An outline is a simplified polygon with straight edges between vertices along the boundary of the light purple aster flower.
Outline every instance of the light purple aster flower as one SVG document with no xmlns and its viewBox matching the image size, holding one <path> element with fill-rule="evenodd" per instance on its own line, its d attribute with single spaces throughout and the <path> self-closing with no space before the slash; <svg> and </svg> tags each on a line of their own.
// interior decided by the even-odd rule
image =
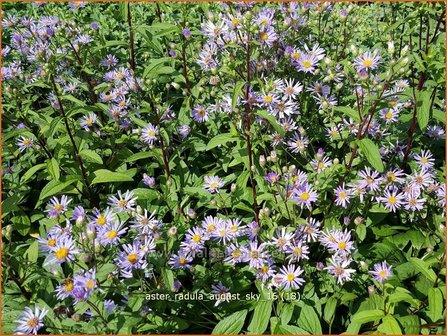
<svg viewBox="0 0 447 336">
<path fill-rule="evenodd" d="M 354 272 L 355 274 L 355 270 L 347 268 L 351 263 L 353 259 L 344 259 L 335 255 L 329 260 L 330 262 L 330 266 L 323 268 L 326 270 L 337 279 L 337 284 L 342 284 L 347 281 L 352 281 L 351 277 Z"/>
<path fill-rule="evenodd" d="M 14 332 L 20 334 L 36 334 L 39 329 L 44 326 L 43 319 L 48 314 L 48 310 L 45 308 L 41 309 L 35 304 L 34 312 L 30 307 L 25 307 L 25 309 L 14 322 L 20 324 L 16 328 Z"/>
<path fill-rule="evenodd" d="M 281 282 L 282 288 L 283 286 L 286 290 L 290 288 L 293 289 L 298 289 L 305 283 L 304 279 L 299 276 L 303 273 L 303 271 L 300 266 L 296 266 L 291 264 L 292 265 L 283 266 L 280 270 Z"/>
<path fill-rule="evenodd" d="M 374 265 L 374 270 L 369 272 L 378 282 L 382 283 L 387 280 L 392 276 L 392 271 L 391 273 L 392 266 L 387 264 L 386 260 L 381 263 L 378 263 Z"/>
</svg>

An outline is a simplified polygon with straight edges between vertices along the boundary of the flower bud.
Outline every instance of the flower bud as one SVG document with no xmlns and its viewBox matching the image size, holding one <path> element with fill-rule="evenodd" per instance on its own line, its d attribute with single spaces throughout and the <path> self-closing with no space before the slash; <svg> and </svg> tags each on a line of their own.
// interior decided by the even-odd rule
<svg viewBox="0 0 447 336">
<path fill-rule="evenodd" d="M 259 163 L 261 167 L 264 167 L 266 163 L 266 160 L 264 155 L 260 155 L 259 159 Z"/>
<path fill-rule="evenodd" d="M 394 41 L 388 41 L 388 52 L 389 54 L 393 54 L 395 50 L 394 45 Z"/>
<path fill-rule="evenodd" d="M 177 90 L 181 87 L 180 86 L 179 84 L 175 82 L 171 82 L 171 86 Z"/>
<path fill-rule="evenodd" d="M 136 209 L 136 213 L 139 215 L 142 215 L 143 214 L 143 210 L 141 206 L 137 205 Z"/>
<path fill-rule="evenodd" d="M 268 207 L 264 207 L 263 210 L 264 210 L 264 214 L 267 218 L 268 216 L 269 218 L 271 211 Z"/>
<path fill-rule="evenodd" d="M 291 173 L 295 172 L 296 168 L 296 166 L 294 165 L 290 165 L 288 171 L 290 173 Z"/>
<path fill-rule="evenodd" d="M 333 161 L 334 164 L 339 164 L 339 159 L 337 158 L 336 157 Z"/>
<path fill-rule="evenodd" d="M 210 203 L 212 206 L 216 206 L 217 204 L 216 200 L 214 199 L 210 201 Z"/>
<path fill-rule="evenodd" d="M 177 232 L 177 228 L 174 226 L 172 226 L 168 231 L 168 235 L 172 237 L 176 236 Z"/>
<path fill-rule="evenodd" d="M 188 209 L 187 213 L 188 217 L 192 219 L 196 218 L 196 213 L 193 209 L 189 208 L 191 209 Z"/>
<path fill-rule="evenodd" d="M 237 188 L 237 185 L 234 183 L 232 183 L 230 189 L 233 194 L 236 190 Z"/>
<path fill-rule="evenodd" d="M 370 294 L 374 294 L 375 292 L 375 288 L 372 284 L 371 286 L 368 286 L 368 291 Z"/>
<path fill-rule="evenodd" d="M 359 225 L 363 223 L 364 222 L 364 218 L 360 216 L 359 216 L 354 219 L 354 223 L 355 225 Z"/>
<path fill-rule="evenodd" d="M 276 151 L 271 151 L 270 153 L 271 161 L 273 162 L 277 162 L 277 160 L 278 160 Z"/>
</svg>

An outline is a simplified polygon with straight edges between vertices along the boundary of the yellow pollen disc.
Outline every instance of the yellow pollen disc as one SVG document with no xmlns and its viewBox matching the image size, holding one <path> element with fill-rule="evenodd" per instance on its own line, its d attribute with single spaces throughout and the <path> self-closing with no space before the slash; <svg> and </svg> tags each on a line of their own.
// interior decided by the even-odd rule
<svg viewBox="0 0 447 336">
<path fill-rule="evenodd" d="M 287 279 L 289 282 L 294 280 L 295 279 L 295 275 L 293 274 L 288 274 L 287 277 Z"/>
<path fill-rule="evenodd" d="M 118 201 L 118 205 L 121 209 L 122 208 L 126 207 L 127 203 L 126 200 L 120 200 Z"/>
<path fill-rule="evenodd" d="M 233 18 L 232 20 L 232 24 L 236 26 L 237 25 L 241 22 L 236 18 Z"/>
<path fill-rule="evenodd" d="M 86 283 L 86 288 L 89 290 L 93 289 L 95 285 L 95 281 L 91 279 L 89 279 Z"/>
<path fill-rule="evenodd" d="M 36 317 L 30 319 L 26 322 L 27 328 L 28 326 L 31 330 L 32 329 L 38 326 L 39 322 L 39 319 Z"/>
<path fill-rule="evenodd" d="M 264 97 L 264 102 L 269 103 L 271 103 L 273 100 L 272 96 L 268 95 Z"/>
<path fill-rule="evenodd" d="M 106 96 L 105 94 L 105 99 L 108 100 L 112 99 L 111 98 L 111 95 L 107 94 Z"/>
<path fill-rule="evenodd" d="M 268 34 L 266 32 L 262 32 L 260 35 L 261 40 L 266 41 L 268 38 Z"/>
<path fill-rule="evenodd" d="M 116 230 L 112 230 L 108 232 L 107 232 L 106 236 L 108 237 L 106 238 L 112 239 L 116 237 L 117 236 L 117 232 Z"/>
<path fill-rule="evenodd" d="M 294 59 L 298 59 L 300 57 L 300 53 L 298 52 L 293 52 L 291 55 L 292 58 Z"/>
<path fill-rule="evenodd" d="M 307 60 L 305 60 L 305 62 L 304 60 L 302 64 L 303 66 L 303 67 L 307 69 L 311 67 L 311 62 Z"/>
<path fill-rule="evenodd" d="M 239 250 L 237 250 L 233 252 L 232 255 L 234 258 L 238 258 L 241 254 L 241 251 Z"/>
<path fill-rule="evenodd" d="M 345 249 L 346 247 L 346 243 L 344 241 L 340 241 L 338 244 L 338 248 L 341 249 Z"/>
<path fill-rule="evenodd" d="M 302 252 L 301 248 L 297 247 L 294 249 L 294 253 L 298 255 L 300 255 Z"/>
<path fill-rule="evenodd" d="M 93 123 L 93 119 L 92 118 L 88 118 L 86 121 L 86 122 L 88 125 L 92 125 Z"/>
<path fill-rule="evenodd" d="M 210 184 L 209 182 L 209 187 L 212 189 L 216 189 L 218 187 L 218 183 L 216 182 L 211 182 Z"/>
<path fill-rule="evenodd" d="M 64 207 L 60 204 L 56 204 L 54 207 L 54 211 L 55 210 L 59 212 L 62 211 Z"/>
<path fill-rule="evenodd" d="M 261 267 L 261 272 L 265 274 L 267 273 L 269 269 L 268 266 L 265 265 Z"/>
<path fill-rule="evenodd" d="M 427 163 L 428 161 L 429 160 L 425 157 L 422 157 L 421 160 L 422 163 Z"/>
<path fill-rule="evenodd" d="M 308 192 L 303 192 L 300 197 L 302 201 L 306 201 L 308 200 L 310 196 Z"/>
<path fill-rule="evenodd" d="M 102 226 L 103 225 L 107 222 L 106 221 L 105 217 L 101 216 L 99 217 L 98 217 L 96 221 L 98 225 Z"/>
<path fill-rule="evenodd" d="M 226 234 L 226 230 L 221 230 L 219 233 L 221 237 L 224 237 Z"/>
<path fill-rule="evenodd" d="M 200 242 L 201 238 L 199 235 L 195 234 L 194 236 L 193 234 L 192 240 L 196 243 Z"/>
<path fill-rule="evenodd" d="M 47 243 L 48 246 L 54 247 L 56 244 L 56 240 L 54 239 L 49 239 Z"/>
<path fill-rule="evenodd" d="M 390 196 L 388 200 L 390 204 L 395 204 L 397 201 L 395 196 Z"/>
<path fill-rule="evenodd" d="M 121 73 L 118 73 L 117 76 L 118 79 L 121 79 L 125 76 Z"/>
<path fill-rule="evenodd" d="M 390 106 L 394 107 L 397 103 L 397 101 L 390 101 L 389 104 Z"/>
<path fill-rule="evenodd" d="M 385 270 L 381 270 L 378 274 L 380 278 L 385 278 L 387 276 L 387 272 Z"/>
<path fill-rule="evenodd" d="M 387 119 L 391 119 L 393 116 L 393 114 L 389 111 L 385 114 L 385 118 Z"/>
<path fill-rule="evenodd" d="M 122 107 L 124 107 L 126 105 L 124 101 L 120 101 L 122 102 L 119 102 L 119 106 Z"/>
<path fill-rule="evenodd" d="M 31 144 L 31 140 L 29 139 L 24 139 L 23 141 L 23 145 L 30 145 Z"/>
<path fill-rule="evenodd" d="M 66 248 L 65 247 L 58 249 L 55 253 L 55 257 L 60 260 L 64 259 L 68 256 L 69 250 Z"/>
<path fill-rule="evenodd" d="M 199 109 L 198 112 L 199 115 L 203 117 L 203 116 L 207 115 L 206 114 L 205 110 L 201 109 Z"/>
<path fill-rule="evenodd" d="M 396 180 L 396 177 L 394 173 L 392 172 L 388 172 L 387 175 L 388 180 L 392 182 Z"/>
<path fill-rule="evenodd" d="M 346 194 L 346 193 L 342 191 L 343 192 L 340 192 L 339 196 L 341 199 L 345 199 L 347 195 Z"/>
<path fill-rule="evenodd" d="M 154 137 L 155 135 L 155 134 L 154 130 L 149 130 L 147 133 L 148 137 Z"/>
<path fill-rule="evenodd" d="M 369 67 L 373 64 L 373 60 L 371 59 L 365 59 L 364 61 L 363 59 L 363 64 L 365 67 Z"/>
<path fill-rule="evenodd" d="M 207 231 L 210 232 L 214 231 L 215 230 L 215 226 L 216 225 L 212 224 L 208 226 Z"/>
<path fill-rule="evenodd" d="M 73 282 L 67 282 L 69 283 L 65 284 L 64 289 L 66 292 L 70 292 L 72 291 L 74 287 Z"/>
<path fill-rule="evenodd" d="M 318 165 L 318 169 L 323 169 L 324 167 L 324 163 L 323 162 L 319 162 Z"/>
<path fill-rule="evenodd" d="M 138 260 L 138 258 L 136 254 L 134 253 L 128 255 L 127 259 L 131 264 L 135 264 Z"/>
<path fill-rule="evenodd" d="M 250 254 L 253 259 L 257 259 L 259 257 L 259 253 L 256 251 L 251 251 L 251 252 Z"/>
<path fill-rule="evenodd" d="M 184 258 L 179 258 L 179 261 L 178 261 L 180 265 L 184 265 L 186 263 L 186 259 Z"/>
</svg>

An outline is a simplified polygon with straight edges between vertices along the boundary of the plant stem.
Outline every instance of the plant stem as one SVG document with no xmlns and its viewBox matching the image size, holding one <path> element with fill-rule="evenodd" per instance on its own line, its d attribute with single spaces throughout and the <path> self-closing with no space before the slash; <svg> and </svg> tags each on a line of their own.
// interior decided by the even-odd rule
<svg viewBox="0 0 447 336">
<path fill-rule="evenodd" d="M 135 59 L 134 37 L 132 28 L 132 24 L 131 9 L 130 2 L 127 3 L 128 8 L 127 13 L 127 19 L 129 34 L 130 57 L 130 66 L 133 71 L 135 71 L 136 66 Z"/>
<path fill-rule="evenodd" d="M 249 99 L 250 82 L 251 78 L 250 65 L 250 45 L 249 43 L 250 35 L 248 35 L 246 46 L 246 78 L 245 101 L 245 111 L 246 137 L 248 153 L 249 163 L 249 172 L 252 189 L 253 199 L 253 208 L 255 215 L 255 219 L 259 224 L 259 215 L 258 206 L 256 198 L 256 182 L 254 178 L 252 169 L 253 165 L 253 159 L 251 139 L 251 108 L 248 101 Z"/>
</svg>

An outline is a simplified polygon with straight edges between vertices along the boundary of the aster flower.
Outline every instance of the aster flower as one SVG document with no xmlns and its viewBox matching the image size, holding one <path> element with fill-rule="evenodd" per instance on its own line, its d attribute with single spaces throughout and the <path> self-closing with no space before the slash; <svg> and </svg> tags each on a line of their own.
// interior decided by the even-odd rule
<svg viewBox="0 0 447 336">
<path fill-rule="evenodd" d="M 74 209 L 73 214 L 71 218 L 73 220 L 79 225 L 83 223 L 86 218 L 86 216 L 85 209 L 81 206 L 76 206 Z"/>
<path fill-rule="evenodd" d="M 69 236 L 66 235 L 55 241 L 56 242 L 55 246 L 51 248 L 48 256 L 48 260 L 44 264 L 44 266 L 55 264 L 61 264 L 65 262 L 69 262 L 75 260 L 75 255 L 79 253 L 79 251 L 76 247 L 75 241 Z"/>
<path fill-rule="evenodd" d="M 445 130 L 441 127 L 437 125 L 432 125 L 427 128 L 427 135 L 431 138 L 435 140 L 441 140 L 445 139 Z"/>
<path fill-rule="evenodd" d="M 90 223 L 99 229 L 104 225 L 108 224 L 115 220 L 116 216 L 114 212 L 109 208 L 108 208 L 104 211 L 103 215 L 100 210 L 96 209 L 93 210 L 93 216 L 90 217 Z"/>
<path fill-rule="evenodd" d="M 139 245 L 140 244 L 126 244 L 122 245 L 123 251 L 119 251 L 117 258 L 113 259 L 124 277 L 130 277 L 133 269 L 144 269 L 147 267 L 147 263 L 144 258 L 144 254 Z"/>
<path fill-rule="evenodd" d="M 422 198 L 420 198 L 420 193 L 415 191 L 412 191 L 412 192 L 405 194 L 405 198 L 406 204 L 405 202 L 404 209 L 414 211 L 418 211 L 422 210 L 424 205 L 426 201 L 426 199 Z"/>
<path fill-rule="evenodd" d="M 337 281 L 338 284 L 342 284 L 347 281 L 351 281 L 352 279 L 351 277 L 354 272 L 355 274 L 355 270 L 347 268 L 351 263 L 353 259 L 344 259 L 340 258 L 335 255 L 328 261 L 330 262 L 330 266 L 323 268 L 328 271 L 328 273 L 336 277 Z"/>
<path fill-rule="evenodd" d="M 430 172 L 425 169 L 427 168 L 422 168 L 419 173 L 418 171 L 414 172 L 412 176 L 410 176 L 410 184 L 416 187 L 421 188 L 428 187 L 429 185 L 433 183 L 433 173 Z"/>
<path fill-rule="evenodd" d="M 280 175 L 278 173 L 274 172 L 269 172 L 265 178 L 270 185 L 274 185 L 275 184 L 279 181 L 280 177 Z"/>
<path fill-rule="evenodd" d="M 300 225 L 296 234 L 297 239 L 302 239 L 307 242 L 315 241 L 317 240 L 320 233 L 319 226 L 320 228 L 321 223 L 317 220 L 314 218 L 309 218 L 306 225 Z"/>
<path fill-rule="evenodd" d="M 33 147 L 34 141 L 32 138 L 30 138 L 22 136 L 17 142 L 16 144 L 18 147 L 20 152 L 22 152 L 29 148 Z"/>
<path fill-rule="evenodd" d="M 95 269 L 91 269 L 91 270 L 83 272 L 82 274 L 76 275 L 74 277 L 74 286 L 76 290 L 80 290 L 84 291 L 84 295 L 85 299 L 84 300 L 88 298 L 92 293 L 97 286 L 96 277 L 96 271 Z"/>
<path fill-rule="evenodd" d="M 241 225 L 242 223 L 241 219 L 237 218 L 233 219 L 228 219 L 227 222 L 227 226 L 228 228 L 231 232 L 233 236 L 234 237 L 238 237 L 244 235 L 244 234 L 246 227 L 245 225 Z"/>
<path fill-rule="evenodd" d="M 60 200 L 56 197 L 55 196 L 51 199 L 47 205 L 50 209 L 45 210 L 50 218 L 56 218 L 60 216 L 62 214 L 67 211 L 67 207 L 70 202 L 71 202 L 66 195 L 62 195 Z"/>
<path fill-rule="evenodd" d="M 153 125 L 150 122 L 146 127 L 142 129 L 142 138 L 143 142 L 149 145 L 152 145 L 157 139 L 158 132 L 158 127 Z"/>
<path fill-rule="evenodd" d="M 294 138 L 293 136 L 292 140 L 288 141 L 287 144 L 292 153 L 299 153 L 303 154 L 305 151 L 309 142 L 308 138 L 297 133 L 295 133 Z"/>
<path fill-rule="evenodd" d="M 353 64 L 356 68 L 358 72 L 363 72 L 375 69 L 377 68 L 380 62 L 380 56 L 376 53 L 366 52 L 361 56 L 359 56 L 355 59 Z"/>
<path fill-rule="evenodd" d="M 114 208 L 118 213 L 124 211 L 128 212 L 133 210 L 136 202 L 136 198 L 132 197 L 134 196 L 133 192 L 132 192 L 128 190 L 123 194 L 122 195 L 121 191 L 118 191 L 118 197 L 114 196 L 108 198 L 108 204 Z"/>
<path fill-rule="evenodd" d="M 416 160 L 420 167 L 425 169 L 428 170 L 432 169 L 434 165 L 435 160 L 433 157 L 433 156 L 429 150 L 421 150 L 423 151 L 419 154 L 415 154 L 414 157 L 415 161 Z"/>
<path fill-rule="evenodd" d="M 400 184 L 404 183 L 404 178 L 405 174 L 401 169 L 395 168 L 397 169 L 390 170 L 385 173 L 385 179 L 384 177 L 383 181 L 387 182 L 391 184 Z"/>
<path fill-rule="evenodd" d="M 128 229 L 124 227 L 124 222 L 116 221 L 113 223 L 102 226 L 98 234 L 98 238 L 101 245 L 116 245 L 120 242 L 120 237 L 126 233 Z"/>
<path fill-rule="evenodd" d="M 324 157 L 321 159 L 313 159 L 310 163 L 310 164 L 314 170 L 318 173 L 322 172 L 324 170 L 332 164 L 332 162 L 328 157 Z"/>
<path fill-rule="evenodd" d="M 87 3 L 82 1 L 76 1 L 72 2 L 69 2 L 68 7 L 69 5 L 70 9 L 75 10 L 79 10 L 77 9 L 83 8 L 85 7 Z"/>
<path fill-rule="evenodd" d="M 375 279 L 377 281 L 381 283 L 389 279 L 392 275 L 391 271 L 392 267 L 391 265 L 387 265 L 386 261 L 381 262 L 383 263 L 378 263 L 374 265 L 374 270 L 369 272 Z"/>
<path fill-rule="evenodd" d="M 376 171 L 366 166 L 364 170 L 358 172 L 358 174 L 362 179 L 358 181 L 360 188 L 370 189 L 368 190 L 370 191 L 378 191 L 380 186 L 381 178 L 379 178 L 379 172 Z"/>
<path fill-rule="evenodd" d="M 94 125 L 98 123 L 96 114 L 92 113 L 91 113 L 87 116 L 85 116 L 79 120 L 79 122 L 80 126 L 84 128 L 87 131 Z"/>
<path fill-rule="evenodd" d="M 108 68 L 115 66 L 118 62 L 118 58 L 117 60 L 116 56 L 109 54 L 110 55 L 106 55 L 106 57 L 101 61 L 101 65 Z"/>
<path fill-rule="evenodd" d="M 377 197 L 377 201 L 383 204 L 384 204 L 385 208 L 393 212 L 401 208 L 404 200 L 404 196 L 401 192 L 400 194 L 397 189 L 393 189 L 391 190 L 387 190 L 385 191 L 383 196 Z"/>
<path fill-rule="evenodd" d="M 223 181 L 220 177 L 216 176 L 205 176 L 204 178 L 205 184 L 203 185 L 204 189 L 205 189 L 211 193 L 215 193 L 219 191 L 219 189 L 223 187 L 224 186 L 224 182 Z"/>
<path fill-rule="evenodd" d="M 394 108 L 391 108 L 387 109 L 382 109 L 380 112 L 380 118 L 386 122 L 384 123 L 393 123 L 398 121 L 399 113 L 400 112 L 396 109 Z"/>
<path fill-rule="evenodd" d="M 303 278 L 300 278 L 300 276 L 303 272 L 303 271 L 300 266 L 288 265 L 289 266 L 284 266 L 280 269 L 281 285 L 281 286 L 285 288 L 286 290 L 290 288 L 293 289 L 299 289 L 305 282 Z"/>
<path fill-rule="evenodd" d="M 221 304 L 223 302 L 229 302 L 230 290 L 230 289 L 224 286 L 220 280 L 219 283 L 216 285 L 212 285 L 211 287 L 212 291 L 210 292 L 216 296 L 217 296 L 217 300 L 215 304 L 215 306 L 217 306 Z"/>
<path fill-rule="evenodd" d="M 351 240 L 351 233 L 347 230 L 343 232 L 338 233 L 335 237 L 335 241 L 331 242 L 329 242 L 327 246 L 329 251 L 339 256 L 344 257 L 350 254 L 351 252 L 354 248 L 353 244 L 355 244 Z"/>
<path fill-rule="evenodd" d="M 259 41 L 263 44 L 267 45 L 268 47 L 272 47 L 274 43 L 278 38 L 278 36 L 273 27 L 269 27 L 267 28 L 261 29 L 261 30 L 258 35 Z"/>
<path fill-rule="evenodd" d="M 14 322 L 19 324 L 14 332 L 21 334 L 36 334 L 39 329 L 44 326 L 43 319 L 48 314 L 48 310 L 45 308 L 41 309 L 35 304 L 34 312 L 30 307 L 25 307 L 25 309 Z"/>
<path fill-rule="evenodd" d="M 335 191 L 335 195 L 336 197 L 335 203 L 339 206 L 344 207 L 342 208 L 347 208 L 348 205 L 350 200 L 351 195 L 351 191 L 345 188 L 344 182 L 343 185 L 337 187 Z"/>
<path fill-rule="evenodd" d="M 261 279 L 261 280 L 264 284 L 270 278 L 274 277 L 276 273 L 275 272 L 274 268 L 272 267 L 273 265 L 272 261 L 269 258 L 263 265 L 258 268 L 256 276 L 257 279 Z"/>
<path fill-rule="evenodd" d="M 178 130 L 178 132 L 182 137 L 184 139 L 188 136 L 191 131 L 191 127 L 187 125 L 181 125 L 183 126 L 179 126 L 177 130 Z"/>
<path fill-rule="evenodd" d="M 233 265 L 237 263 L 243 262 L 243 249 L 236 243 L 232 243 L 230 246 L 226 247 L 226 253 L 227 257 L 223 260 Z"/>
<path fill-rule="evenodd" d="M 208 121 L 209 117 L 209 113 L 201 106 L 196 106 L 192 111 L 192 116 L 195 122 L 204 122 Z"/>
<path fill-rule="evenodd" d="M 201 224 L 201 225 L 205 230 L 208 235 L 210 235 L 215 232 L 216 228 L 220 226 L 225 226 L 226 224 L 227 223 L 223 220 L 217 217 L 210 216 L 206 216 L 208 217 L 205 217 Z"/>
<path fill-rule="evenodd" d="M 295 84 L 293 79 L 288 79 L 290 80 L 285 80 L 284 85 L 282 92 L 285 98 L 290 99 L 295 99 L 298 94 L 302 91 L 303 87 L 299 82 L 296 83 Z"/>
<path fill-rule="evenodd" d="M 276 236 L 272 237 L 271 242 L 269 242 L 269 244 L 277 247 L 281 251 L 285 251 L 289 246 L 290 245 L 294 235 L 292 232 L 287 232 L 287 228 L 283 227 L 280 229 L 276 229 L 275 231 L 275 235 Z"/>
<path fill-rule="evenodd" d="M 304 242 L 298 241 L 300 242 L 295 242 L 287 246 L 286 250 L 286 254 L 287 254 L 286 260 L 288 260 L 291 262 L 297 262 L 303 259 L 309 259 L 308 254 L 309 254 L 309 250 L 307 246 L 302 243 Z"/>
<path fill-rule="evenodd" d="M 71 294 L 74 288 L 74 283 L 73 279 L 68 278 L 70 279 L 65 279 L 62 284 L 58 285 L 56 288 L 56 298 L 60 300 L 63 300 L 68 297 L 72 295 Z"/>
<path fill-rule="evenodd" d="M 173 254 L 169 260 L 168 263 L 173 269 L 180 269 L 191 268 L 190 262 L 194 259 L 190 256 L 181 251 L 177 254 Z"/>
<path fill-rule="evenodd" d="M 249 263 L 249 266 L 253 268 L 258 268 L 262 266 L 267 260 L 269 257 L 268 253 L 264 251 L 267 246 L 266 243 L 262 243 L 258 245 L 258 241 L 251 241 L 248 246 L 244 246 L 243 251 L 244 249 L 244 261 Z"/>
<path fill-rule="evenodd" d="M 298 71 L 301 71 L 305 73 L 309 73 L 314 74 L 316 69 L 316 67 L 319 61 L 317 57 L 314 55 L 310 53 L 302 53 L 298 60 L 297 60 L 294 64 Z"/>
<path fill-rule="evenodd" d="M 135 216 L 135 220 L 131 221 L 132 225 L 131 227 L 137 230 L 139 234 L 146 235 L 151 235 L 155 232 L 161 227 L 162 223 L 161 221 L 155 218 L 155 211 L 151 213 L 153 214 L 148 215 L 148 212 L 146 208 L 142 214 L 137 213 Z"/>
<path fill-rule="evenodd" d="M 317 201 L 317 193 L 315 192 L 310 184 L 305 184 L 299 188 L 294 188 L 292 194 L 292 198 L 296 201 L 299 206 L 303 207 L 305 206 L 310 209 L 313 203 Z"/>
<path fill-rule="evenodd" d="M 219 242 L 222 242 L 225 246 L 227 242 L 229 240 L 230 240 L 234 239 L 234 235 L 233 233 L 228 226 L 228 222 L 223 220 L 222 220 L 216 223 L 215 231 L 214 229 L 211 233 L 210 237 Z"/>
</svg>

